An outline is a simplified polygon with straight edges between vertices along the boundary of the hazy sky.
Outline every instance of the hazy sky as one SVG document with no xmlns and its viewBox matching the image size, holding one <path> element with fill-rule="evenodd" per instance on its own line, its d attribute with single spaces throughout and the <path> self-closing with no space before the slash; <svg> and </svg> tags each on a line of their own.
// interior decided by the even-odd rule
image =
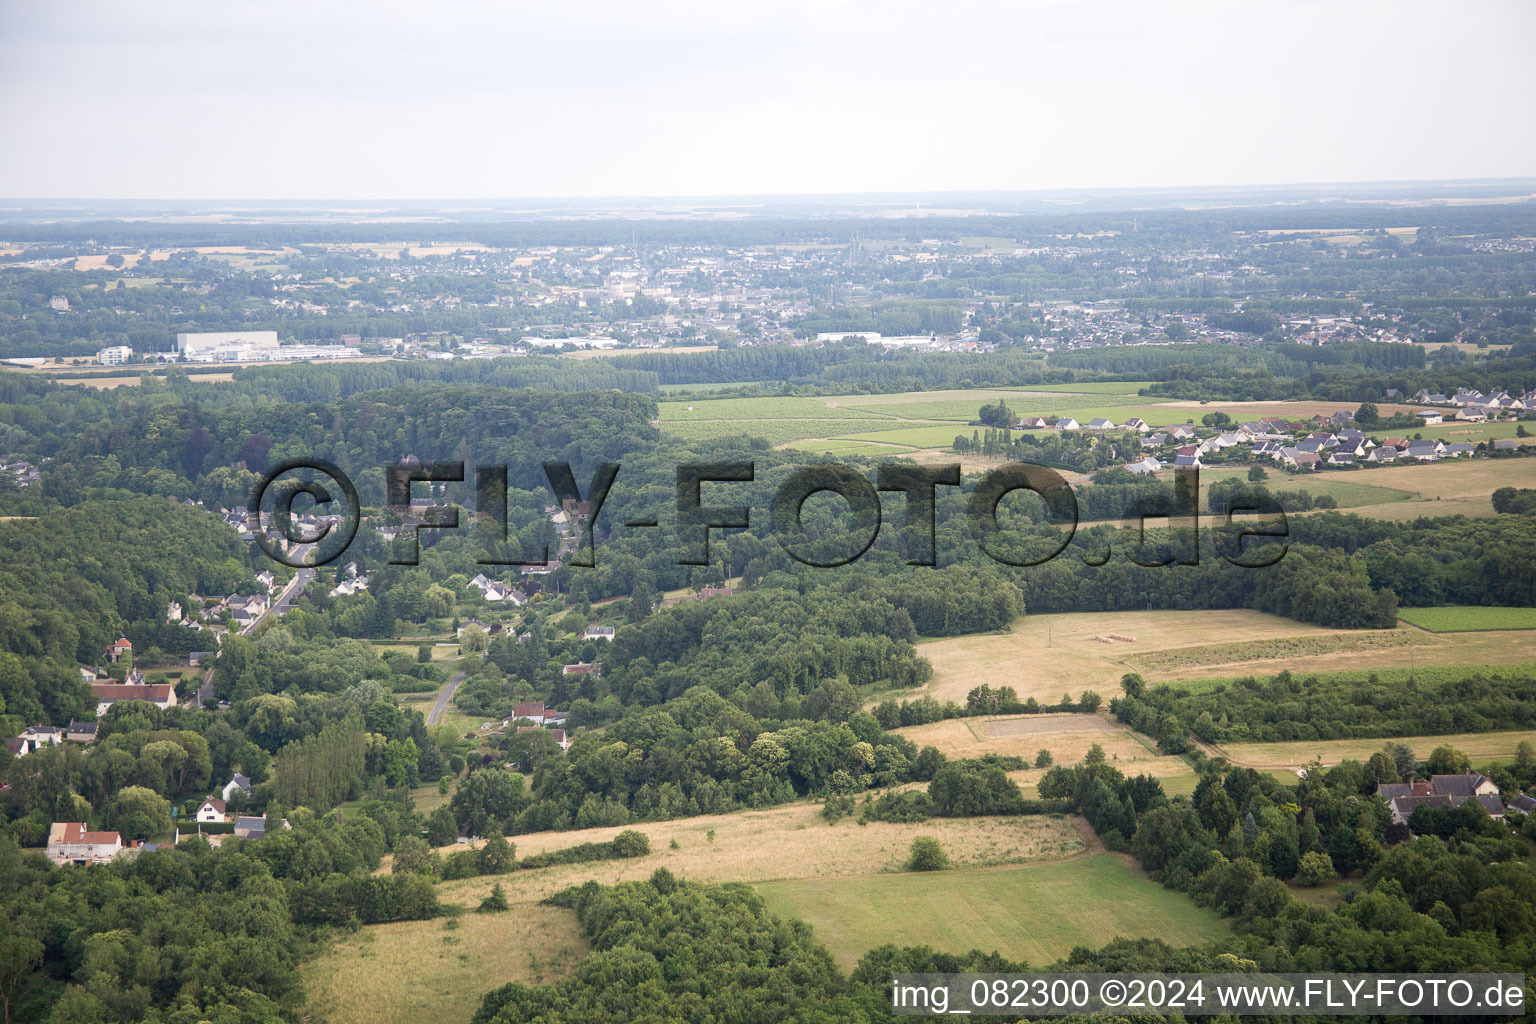
<svg viewBox="0 0 1536 1024">
<path fill-rule="evenodd" d="M 427 198 L 784 193 L 1285 183 L 1536 175 L 1536 3 L 1531 0 L 938 0 L 611 3 L 337 0 L 0 0 L 0 196 L 194 198 Z"/>
</svg>

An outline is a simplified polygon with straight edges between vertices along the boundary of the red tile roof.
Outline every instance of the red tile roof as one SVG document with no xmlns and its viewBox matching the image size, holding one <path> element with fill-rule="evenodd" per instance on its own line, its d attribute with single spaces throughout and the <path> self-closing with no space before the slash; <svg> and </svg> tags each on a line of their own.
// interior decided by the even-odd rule
<svg viewBox="0 0 1536 1024">
<path fill-rule="evenodd" d="M 148 684 L 102 683 L 91 683 L 94 694 L 100 700 L 132 700 L 163 701 L 168 699 L 172 689 L 171 684 Z"/>
</svg>

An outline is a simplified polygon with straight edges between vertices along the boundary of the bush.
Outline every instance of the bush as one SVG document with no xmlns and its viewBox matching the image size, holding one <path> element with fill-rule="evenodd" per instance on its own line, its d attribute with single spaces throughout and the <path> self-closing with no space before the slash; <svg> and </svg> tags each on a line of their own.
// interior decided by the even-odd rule
<svg viewBox="0 0 1536 1024">
<path fill-rule="evenodd" d="M 918 791 L 902 793 L 886 793 L 876 801 L 866 801 L 858 819 L 861 825 L 873 820 L 900 823 L 916 823 L 926 821 L 932 812 L 932 802 L 928 794 Z"/>
<path fill-rule="evenodd" d="M 496 882 L 491 892 L 480 904 L 477 908 L 477 913 L 486 913 L 501 912 L 509 910 L 509 903 L 500 884 Z"/>
<path fill-rule="evenodd" d="M 648 838 L 645 834 L 634 830 L 623 830 L 612 841 L 612 848 L 614 856 L 623 859 L 636 858 L 650 853 L 650 846 Z"/>
<path fill-rule="evenodd" d="M 912 841 L 907 866 L 910 871 L 933 871 L 949 869 L 949 858 L 936 838 L 926 836 L 919 836 Z"/>
<path fill-rule="evenodd" d="M 1049 768 L 1053 763 L 1053 758 L 1051 752 L 1047 749 L 1041 749 L 1037 754 L 1034 763 L 1035 768 Z"/>
<path fill-rule="evenodd" d="M 1336 877 L 1334 867 L 1328 854 L 1318 851 L 1313 851 L 1302 855 L 1295 878 L 1298 883 L 1312 888 Z"/>
<path fill-rule="evenodd" d="M 486 837 L 484 845 L 478 850 L 478 865 L 480 874 L 499 874 L 509 872 L 517 867 L 515 852 L 515 846 L 507 841 L 500 832 L 492 830 Z"/>
</svg>

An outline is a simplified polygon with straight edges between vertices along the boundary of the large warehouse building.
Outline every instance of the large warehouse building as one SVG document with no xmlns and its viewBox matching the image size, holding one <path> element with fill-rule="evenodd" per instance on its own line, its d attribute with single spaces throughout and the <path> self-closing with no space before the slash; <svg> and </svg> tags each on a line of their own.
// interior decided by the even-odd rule
<svg viewBox="0 0 1536 1024">
<path fill-rule="evenodd" d="M 184 361 L 246 361 L 272 358 L 279 346 L 276 331 L 247 331 L 237 332 L 182 333 L 177 335 L 177 350 Z"/>
</svg>

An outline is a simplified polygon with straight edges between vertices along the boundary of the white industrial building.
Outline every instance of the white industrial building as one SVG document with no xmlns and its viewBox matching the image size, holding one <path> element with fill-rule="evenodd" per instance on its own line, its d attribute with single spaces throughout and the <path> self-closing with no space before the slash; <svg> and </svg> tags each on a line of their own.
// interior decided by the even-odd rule
<svg viewBox="0 0 1536 1024">
<path fill-rule="evenodd" d="M 334 345 L 280 345 L 275 331 L 248 331 L 238 332 L 181 333 L 177 335 L 177 351 L 184 362 L 249 362 L 356 358 L 362 354 L 357 347 Z"/>
<path fill-rule="evenodd" d="M 178 333 L 176 343 L 178 352 L 184 361 L 242 361 L 256 359 L 271 358 L 280 345 L 275 331 Z"/>
<path fill-rule="evenodd" d="M 98 360 L 101 365 L 121 365 L 127 362 L 133 355 L 132 347 L 125 346 L 111 346 L 101 349 L 98 353 Z"/>
</svg>

